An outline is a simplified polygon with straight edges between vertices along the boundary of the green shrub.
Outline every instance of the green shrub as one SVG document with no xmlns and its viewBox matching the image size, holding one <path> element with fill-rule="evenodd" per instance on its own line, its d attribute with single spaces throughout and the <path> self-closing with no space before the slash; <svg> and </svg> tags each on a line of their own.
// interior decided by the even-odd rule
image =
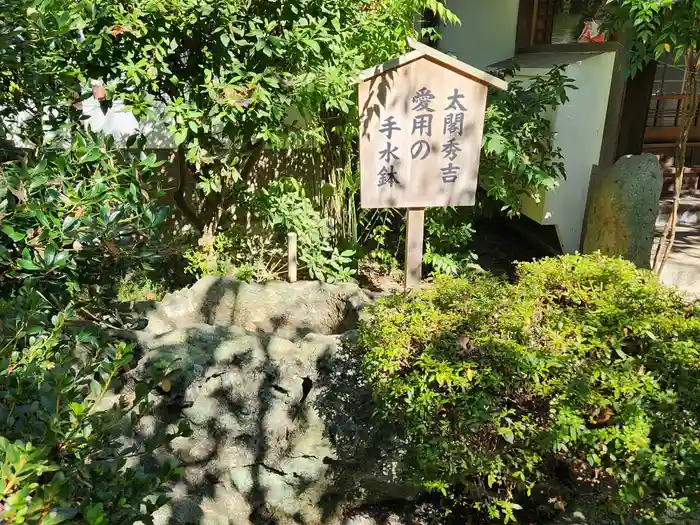
<svg viewBox="0 0 700 525">
<path fill-rule="evenodd" d="M 286 246 L 287 233 L 293 232 L 297 234 L 298 259 L 302 270 L 306 271 L 311 278 L 333 283 L 351 280 L 356 271 L 349 266 L 355 254 L 354 250 L 345 250 L 341 252 L 334 246 L 330 227 L 327 220 L 315 208 L 311 199 L 306 196 L 303 188 L 297 180 L 292 178 L 283 178 L 272 182 L 262 190 L 255 203 L 256 214 L 264 223 L 270 234 L 277 237 L 279 243 Z"/>
<path fill-rule="evenodd" d="M 153 233 L 169 213 L 166 207 L 158 207 L 145 190 L 162 164 L 152 154 L 141 159 L 126 152 L 114 150 L 114 139 L 87 132 L 78 132 L 68 146 L 46 151 L 36 160 L 28 159 L 3 166 L 0 177 L 0 285 L 5 289 L 15 287 L 29 277 L 40 277 L 42 289 L 61 295 L 74 292 L 80 284 L 93 281 L 95 277 L 105 272 L 105 266 L 119 259 L 145 262 L 150 256 L 146 254 Z"/>
<path fill-rule="evenodd" d="M 630 263 L 597 255 L 571 255 L 520 265 L 516 285 L 482 274 L 463 279 L 439 278 L 435 286 L 415 294 L 389 296 L 374 304 L 361 328 L 361 341 L 365 348 L 364 373 L 372 385 L 382 414 L 405 428 L 409 462 L 418 483 L 452 498 L 459 507 L 465 505 L 505 521 L 543 511 L 547 512 L 580 499 L 606 502 L 607 509 L 626 516 L 652 517 L 698 509 L 700 485 L 700 307 L 687 305 L 676 290 L 662 286 L 650 272 L 637 269 Z"/>
<path fill-rule="evenodd" d="M 406 36 L 420 37 L 413 25 L 417 15 L 430 8 L 446 23 L 457 23 L 457 18 L 438 0 L 393 0 L 385 3 L 368 0 L 301 0 L 261 3 L 201 0 L 170 2 L 105 0 L 96 8 L 78 3 L 74 9 L 84 37 L 70 58 L 107 84 L 108 98 L 125 101 L 137 119 L 144 120 L 155 112 L 164 112 L 171 129 L 181 163 L 187 161 L 198 195 L 220 203 L 212 224 L 214 232 L 231 218 L 233 190 L 239 181 L 254 182 L 253 167 L 263 151 L 336 149 L 337 141 L 349 146 L 357 135 L 357 112 L 354 81 L 360 70 L 392 59 L 406 49 Z M 205 230 L 200 218 L 192 211 L 185 213 L 198 230 Z M 329 166 L 324 166 L 324 182 L 334 177 Z M 184 199 L 178 199 L 178 205 L 187 208 Z"/>
<path fill-rule="evenodd" d="M 189 264 L 185 267 L 185 272 L 200 278 L 207 275 L 214 276 L 226 276 L 235 274 L 235 265 L 231 257 L 228 252 L 232 249 L 233 241 L 226 234 L 220 234 L 206 240 L 206 236 L 202 238 L 197 249 L 190 249 L 186 251 L 184 255 Z"/>
<path fill-rule="evenodd" d="M 2 165 L 0 172 L 0 431 L 0 466 L 3 482 L 0 497 L 0 523 L 33 523 L 49 525 L 66 521 L 92 524 L 151 522 L 150 514 L 168 500 L 166 484 L 181 472 L 173 463 L 154 461 L 153 451 L 187 430 L 182 426 L 139 439 L 133 432 L 144 418 L 153 414 L 153 399 L 149 395 L 168 370 L 153 371 L 155 376 L 136 385 L 133 395 L 117 396 L 114 391 L 133 357 L 132 347 L 109 336 L 103 328 L 116 317 L 104 308 L 104 283 L 113 277 L 111 269 L 124 259 L 134 266 L 154 259 L 147 247 L 168 210 L 158 207 L 143 187 L 158 166 L 154 155 L 138 158 L 112 149 L 113 141 L 75 127 L 65 148 L 40 152 L 40 156 Z"/>
<path fill-rule="evenodd" d="M 249 224 L 240 222 L 231 226 L 225 233 L 203 235 L 197 248 L 188 250 L 184 255 L 189 264 L 185 271 L 197 277 L 207 275 L 232 275 L 242 280 L 264 281 L 277 278 L 286 269 L 287 257 L 288 233 L 297 233 L 297 248 L 299 268 L 303 276 L 328 282 L 338 282 L 351 280 L 356 271 L 350 267 L 355 252 L 351 250 L 340 251 L 335 245 L 328 219 L 323 217 L 298 181 L 292 178 L 284 177 L 260 188 L 250 189 L 242 188 L 237 197 L 237 205 L 241 216 L 248 218 Z"/>
<path fill-rule="evenodd" d="M 169 292 L 164 282 L 156 281 L 145 275 L 128 275 L 121 278 L 117 284 L 117 299 L 122 302 L 143 301 L 160 301 Z"/>
<path fill-rule="evenodd" d="M 491 91 L 484 124 L 484 138 L 480 166 L 480 180 L 486 189 L 488 196 L 503 203 L 503 209 L 511 214 L 520 211 L 522 204 L 521 199 L 524 194 L 539 202 L 541 192 L 552 190 L 565 176 L 562 152 L 555 142 L 550 116 L 557 107 L 568 101 L 568 91 L 577 89 L 572 79 L 566 76 L 562 67 L 555 67 L 546 74 L 533 77 L 526 82 L 510 79 L 507 91 Z"/>
<path fill-rule="evenodd" d="M 232 276 L 239 280 L 249 282 L 261 282 L 278 279 L 278 273 L 274 270 L 279 269 L 278 257 L 274 259 L 273 254 L 282 252 L 277 248 L 264 240 L 260 240 L 266 247 L 270 247 L 270 251 L 250 249 L 256 244 L 258 248 L 261 243 L 256 242 L 259 236 L 252 235 L 234 238 L 226 234 L 221 233 L 210 239 L 211 242 L 200 242 L 200 246 L 196 249 L 188 249 L 184 255 L 188 263 L 185 268 L 185 272 L 197 278 L 201 278 L 205 276 Z"/>
<path fill-rule="evenodd" d="M 426 212 L 425 235 L 425 252 L 423 258 L 424 263 L 432 267 L 433 273 L 440 274 L 456 275 L 466 272 L 477 259 L 477 255 L 472 251 L 474 230 L 471 221 L 471 216 L 462 209 L 452 208 L 431 208 Z"/>
</svg>

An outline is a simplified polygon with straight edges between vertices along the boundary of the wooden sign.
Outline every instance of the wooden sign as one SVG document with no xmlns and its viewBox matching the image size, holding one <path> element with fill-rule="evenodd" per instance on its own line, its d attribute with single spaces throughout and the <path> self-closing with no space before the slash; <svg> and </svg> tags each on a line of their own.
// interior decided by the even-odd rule
<svg viewBox="0 0 700 525">
<path fill-rule="evenodd" d="M 408 207 L 406 263 L 406 288 L 415 287 L 420 283 L 423 237 L 423 208 L 439 206 L 473 206 L 475 198 L 488 88 L 507 89 L 506 82 L 415 41 L 409 41 L 412 51 L 396 59 L 363 72 L 359 80 L 361 195 L 361 204 L 363 208 Z"/>
<path fill-rule="evenodd" d="M 400 207 L 407 208 L 421 208 L 435 206 L 474 206 L 488 86 L 505 87 L 505 82 L 424 45 L 411 41 L 414 50 L 396 60 L 364 72 L 359 86 L 361 181 L 361 203 L 364 208 Z"/>
</svg>

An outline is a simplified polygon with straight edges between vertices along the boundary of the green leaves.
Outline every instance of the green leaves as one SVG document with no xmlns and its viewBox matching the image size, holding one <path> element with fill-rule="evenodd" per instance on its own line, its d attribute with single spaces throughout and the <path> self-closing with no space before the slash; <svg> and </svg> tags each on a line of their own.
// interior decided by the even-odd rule
<svg viewBox="0 0 700 525">
<path fill-rule="evenodd" d="M 19 259 L 17 262 L 20 268 L 27 270 L 40 270 L 41 268 L 29 259 Z"/>
<path fill-rule="evenodd" d="M 185 142 L 188 133 L 186 129 L 181 129 L 176 131 L 173 135 L 173 140 L 176 146 L 178 146 Z"/>
<path fill-rule="evenodd" d="M 98 503 L 89 506 L 85 512 L 85 519 L 89 525 L 99 525 L 106 522 L 105 510 L 102 503 Z"/>
<path fill-rule="evenodd" d="M 675 61 L 679 62 L 688 49 L 696 54 L 700 51 L 697 26 L 700 19 L 700 5 L 694 1 L 652 0 L 611 0 L 606 6 L 603 28 L 610 32 L 624 32 L 629 43 L 629 69 L 632 76 L 651 60 L 658 59 L 665 53 L 670 53 L 673 47 Z"/>
<path fill-rule="evenodd" d="M 2 231 L 15 242 L 21 241 L 25 236 L 25 234 L 20 232 L 16 232 L 12 226 L 8 224 L 4 224 L 2 227 Z"/>
<path fill-rule="evenodd" d="M 43 257 L 43 261 L 45 266 L 50 268 L 53 264 L 56 258 L 57 254 L 57 248 L 55 243 L 52 240 L 44 249 Z"/>
<path fill-rule="evenodd" d="M 121 100 L 138 120 L 165 118 L 171 127 L 173 143 L 180 147 L 197 181 L 221 181 L 221 193 L 226 195 L 237 181 L 229 173 L 244 173 L 246 155 L 261 141 L 267 150 L 319 150 L 329 137 L 328 122 L 347 148 L 357 136 L 354 78 L 363 68 L 381 63 L 405 50 L 407 36 L 417 37 L 414 27 L 415 16 L 430 8 L 449 24 L 459 21 L 439 0 L 402 0 L 386 2 L 369 7 L 366 0 L 309 0 L 274 3 L 261 11 L 255 4 L 225 3 L 215 8 L 202 2 L 179 2 L 162 9 L 151 2 L 138 0 L 125 9 L 123 2 L 108 0 L 93 9 L 81 4 L 74 9 L 82 12 L 81 33 L 86 38 L 75 46 L 78 52 L 63 56 L 76 64 L 75 72 L 104 80 L 109 100 Z M 219 160 L 237 155 L 239 163 L 233 166 Z M 203 193 L 213 191 L 211 182 L 197 186 Z M 84 160 L 97 160 L 98 152 L 92 152 Z M 228 210 L 221 210 L 222 221 L 228 220 Z"/>
<path fill-rule="evenodd" d="M 283 178 L 269 184 L 264 190 L 258 202 L 253 204 L 258 215 L 271 231 L 286 241 L 287 233 L 296 233 L 298 240 L 298 257 L 303 269 L 313 278 L 329 282 L 348 281 L 355 272 L 350 266 L 355 250 L 345 250 L 341 253 L 331 243 L 331 232 L 326 219 L 322 217 L 297 180 L 290 178 Z"/>
<path fill-rule="evenodd" d="M 80 416 L 85 410 L 85 405 L 81 403 L 71 402 L 70 407 L 71 405 L 71 409 L 76 416 Z"/>
<path fill-rule="evenodd" d="M 35 279 L 16 291 L 14 298 L 0 298 L 0 313 L 3 317 L 2 333 L 5 347 L 0 357 L 4 373 L 0 375 L 0 382 L 6 394 L 0 402 L 0 422 L 4 431 L 0 441 L 0 473 L 4 480 L 0 518 L 10 523 L 55 523 L 72 522 L 80 512 L 82 521 L 96 524 L 131 523 L 148 517 L 142 514 L 145 507 L 148 515 L 165 502 L 163 483 L 176 473 L 171 465 L 157 472 L 147 471 L 136 463 L 125 465 L 125 456 L 132 453 L 136 457 L 149 451 L 137 445 L 127 448 L 122 438 L 129 433 L 128 421 L 135 425 L 153 409 L 146 400 L 122 400 L 111 407 L 97 404 L 131 357 L 132 347 L 123 343 L 114 344 L 102 336 L 83 332 L 76 334 L 64 322 L 71 313 L 52 315 L 48 304 L 34 286 L 39 282 Z M 186 432 L 186 428 L 179 426 L 148 440 L 150 450 Z M 143 377 L 147 389 L 154 387 L 154 378 Z M 25 326 L 36 323 L 24 332 L 13 328 Z M 120 476 L 106 476 L 109 471 Z"/>
<path fill-rule="evenodd" d="M 541 193 L 555 187 L 560 179 L 566 178 L 560 150 L 554 144 L 554 136 L 548 115 L 568 99 L 568 91 L 576 88 L 561 68 L 554 68 L 547 74 L 536 77 L 526 86 L 519 81 L 510 80 L 508 91 L 492 93 L 487 107 L 484 134 L 480 175 L 484 181 L 489 196 L 502 202 L 509 213 L 518 213 L 522 205 L 521 198 L 526 197 L 538 200 Z"/>
<path fill-rule="evenodd" d="M 94 379 L 90 381 L 90 390 L 94 396 L 98 396 L 102 393 L 102 388 L 99 382 Z"/>
<path fill-rule="evenodd" d="M 493 133 L 484 136 L 484 151 L 488 154 L 494 154 L 497 156 L 501 156 L 504 152 L 507 146 L 506 138 L 504 136 Z"/>
<path fill-rule="evenodd" d="M 103 154 L 99 147 L 93 147 L 82 156 L 79 160 L 79 162 L 84 163 L 92 163 L 102 158 Z"/>
<path fill-rule="evenodd" d="M 78 509 L 66 509 L 57 508 L 51 510 L 45 518 L 41 520 L 41 525 L 54 525 L 68 521 L 73 519 L 78 513 Z"/>
<path fill-rule="evenodd" d="M 150 514 L 173 470 L 151 473 L 136 464 L 126 467 L 124 437 L 129 431 L 127 420 L 135 424 L 152 410 L 145 400 L 124 401 L 109 407 L 97 405 L 131 358 L 131 348 L 94 329 L 95 316 L 95 298 L 87 293 L 95 283 L 111 279 L 109 272 L 120 256 L 132 263 L 153 259 L 145 250 L 157 225 L 167 217 L 167 207 L 157 207 L 152 175 L 161 164 L 154 155 L 132 156 L 131 152 L 114 150 L 112 139 L 79 128 L 65 134 L 69 141 L 44 145 L 31 158 L 4 162 L 0 186 L 2 221 L 0 239 L 0 284 L 4 290 L 0 302 L 0 387 L 5 394 L 0 398 L 0 469 L 4 480 L 0 521 L 41 524 L 80 521 L 102 525 L 142 521 L 144 508 Z M 148 445 L 154 448 L 179 435 L 179 430 L 153 438 Z M 131 453 L 145 453 L 137 447 Z"/>
<path fill-rule="evenodd" d="M 145 241 L 167 215 L 167 209 L 157 207 L 144 186 L 161 163 L 153 153 L 138 160 L 126 152 L 113 151 L 113 140 L 96 134 L 79 132 L 73 136 L 73 142 L 59 154 L 53 151 L 44 152 L 31 166 L 9 163 L 5 165 L 4 174 L 15 204 L 4 211 L 1 236 L 6 239 L 0 251 L 0 266 L 5 267 L 0 280 L 6 284 L 19 283 L 29 275 L 41 276 L 46 282 L 86 279 L 79 271 L 99 271 L 98 261 L 116 256 L 115 244 L 133 235 L 136 227 L 143 235 L 139 237 Z M 143 242 L 130 241 L 124 253 L 131 252 L 135 257 Z"/>
<path fill-rule="evenodd" d="M 415 293 L 390 295 L 370 305 L 359 332 L 363 355 L 363 375 L 372 388 L 379 415 L 400 427 L 415 481 L 446 496 L 463 508 L 476 508 L 487 519 L 511 522 L 541 510 L 541 501 L 568 503 L 585 489 L 587 506 L 611 508 L 618 515 L 662 516 L 668 511 L 697 513 L 700 503 L 697 497 L 700 449 L 700 306 L 687 307 L 678 291 L 662 286 L 652 274 L 625 261 L 595 254 L 563 256 L 520 265 L 515 285 L 482 273 L 462 279 L 438 277 L 434 286 Z M 611 493 L 597 484 L 596 472 L 617 489 Z M 577 476 L 577 489 L 567 488 L 570 476 Z M 539 496 L 531 499 L 533 486 L 538 486 Z"/>
<path fill-rule="evenodd" d="M 514 434 L 511 428 L 503 427 L 498 430 L 499 435 L 508 443 L 512 445 L 514 442 Z"/>
<path fill-rule="evenodd" d="M 319 53 L 320 55 L 321 49 L 319 44 L 317 41 L 309 39 L 304 39 L 304 43 L 312 49 L 315 53 Z"/>
<path fill-rule="evenodd" d="M 0 522 L 44 525 L 79 522 L 94 525 L 147 522 L 155 509 L 168 501 L 164 484 L 178 473 L 173 464 L 154 471 L 142 467 L 140 458 L 182 433 L 180 427 L 159 433 L 145 445 L 127 445 L 133 427 L 154 410 L 147 400 L 120 399 L 119 403 L 105 403 L 106 388 L 115 387 L 132 355 L 131 347 L 114 339 L 95 325 L 123 323 L 117 314 L 107 318 L 100 308 L 115 266 L 153 261 L 154 256 L 146 251 L 158 224 L 164 222 L 168 209 L 156 206 L 160 196 L 157 169 L 164 164 L 153 153 L 141 155 L 145 139 L 138 135 L 129 140 L 130 151 L 115 149 L 114 139 L 85 129 L 77 102 L 88 97 L 91 79 L 105 77 L 99 70 L 105 57 L 115 57 L 109 71 L 130 87 L 107 85 L 105 95 L 109 100 L 120 95 L 139 117 L 153 116 L 149 90 L 158 81 L 178 82 L 168 55 L 177 52 L 180 44 L 163 31 L 148 33 L 142 25 L 143 3 L 126 11 L 120 2 L 99 3 L 7 0 L 0 16 L 0 103 L 4 127 L 12 123 L 12 134 L 21 144 L 21 151 L 5 140 L 0 149 L 0 287 L 0 390 L 0 467 L 3 480 L 0 498 Z M 121 56 L 114 47 L 139 40 L 138 58 Z M 191 106 L 182 127 L 195 133 L 192 124 L 204 114 Z M 163 43 L 151 41 L 152 35 L 165 34 Z M 143 377 L 143 382 L 154 388 L 152 377 Z"/>
</svg>

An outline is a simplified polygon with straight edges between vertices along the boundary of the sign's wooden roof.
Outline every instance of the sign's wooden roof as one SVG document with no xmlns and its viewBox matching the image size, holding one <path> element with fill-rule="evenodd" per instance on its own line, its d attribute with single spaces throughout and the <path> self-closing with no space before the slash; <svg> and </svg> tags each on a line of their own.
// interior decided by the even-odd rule
<svg viewBox="0 0 700 525">
<path fill-rule="evenodd" d="M 363 82 L 371 79 L 387 71 L 398 68 L 422 58 L 426 58 L 476 82 L 502 90 L 506 90 L 508 86 L 507 82 L 499 78 L 454 58 L 431 47 L 420 43 L 412 39 L 408 39 L 408 44 L 413 50 L 409 52 L 383 64 L 369 68 L 362 72 L 358 78 L 358 82 Z"/>
</svg>

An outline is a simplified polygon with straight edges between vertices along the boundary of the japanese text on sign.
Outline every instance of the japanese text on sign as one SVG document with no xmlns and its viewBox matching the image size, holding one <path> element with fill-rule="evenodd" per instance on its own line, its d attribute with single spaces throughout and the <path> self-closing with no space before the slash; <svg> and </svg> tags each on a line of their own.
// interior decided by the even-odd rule
<svg viewBox="0 0 700 525">
<path fill-rule="evenodd" d="M 472 76 L 461 74 L 459 68 L 448 68 L 433 60 L 420 58 L 369 76 L 360 84 L 359 93 L 361 112 L 360 157 L 362 206 L 370 208 L 383 207 L 398 207 L 467 206 L 474 204 L 488 88 L 484 82 L 476 82 Z"/>
<path fill-rule="evenodd" d="M 401 128 L 396 124 L 396 120 L 394 116 L 388 116 L 382 123 L 379 130 L 386 138 L 387 142 L 385 148 L 379 152 L 379 156 L 385 165 L 381 169 L 378 174 L 378 186 L 383 186 L 387 184 L 392 187 L 399 182 L 393 161 L 401 160 L 396 152 L 399 148 L 393 145 L 391 141 L 395 131 L 401 131 Z"/>
<path fill-rule="evenodd" d="M 447 163 L 438 169 L 443 183 L 452 183 L 456 181 L 461 168 L 455 162 L 462 150 L 458 138 L 464 136 L 464 120 L 466 108 L 460 100 L 466 97 L 455 87 L 447 98 L 444 117 L 442 134 L 444 142 L 441 147 L 442 158 Z M 424 161 L 429 157 L 432 149 L 431 144 L 428 139 L 433 136 L 433 119 L 435 110 L 432 105 L 436 97 L 427 87 L 421 87 L 413 97 L 410 156 L 413 160 Z M 392 141 L 395 132 L 401 131 L 394 116 L 388 116 L 381 123 L 379 131 L 386 139 L 386 146 L 377 153 L 383 164 L 377 175 L 377 183 L 379 187 L 388 184 L 392 187 L 399 182 L 394 161 L 400 160 L 398 152 L 399 148 Z"/>
<path fill-rule="evenodd" d="M 457 136 L 462 137 L 464 133 L 464 114 L 466 107 L 462 105 L 460 99 L 464 99 L 464 95 L 459 93 L 459 89 L 455 88 L 452 95 L 448 96 L 448 104 L 444 109 L 450 113 L 446 113 L 444 117 L 443 136 L 445 140 L 442 146 L 443 159 L 447 159 L 448 164 L 440 169 L 442 179 L 444 183 L 454 183 L 457 179 L 457 175 L 460 171 L 460 167 L 454 163 L 461 149 L 457 140 Z"/>
</svg>

